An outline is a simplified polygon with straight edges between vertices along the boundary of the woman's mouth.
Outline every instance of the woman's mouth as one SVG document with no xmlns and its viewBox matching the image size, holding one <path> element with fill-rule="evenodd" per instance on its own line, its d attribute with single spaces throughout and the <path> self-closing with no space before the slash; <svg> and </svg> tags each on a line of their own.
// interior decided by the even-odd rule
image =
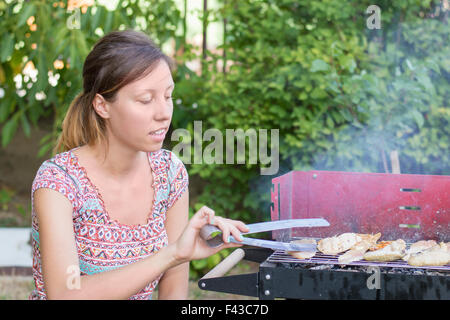
<svg viewBox="0 0 450 320">
<path fill-rule="evenodd" d="M 163 128 L 150 132 L 150 134 L 155 135 L 159 135 L 164 134 L 166 130 L 164 129 L 166 128 Z"/>
<path fill-rule="evenodd" d="M 167 128 L 160 128 L 160 129 L 150 132 L 149 135 L 155 140 L 160 142 L 164 140 Z"/>
</svg>

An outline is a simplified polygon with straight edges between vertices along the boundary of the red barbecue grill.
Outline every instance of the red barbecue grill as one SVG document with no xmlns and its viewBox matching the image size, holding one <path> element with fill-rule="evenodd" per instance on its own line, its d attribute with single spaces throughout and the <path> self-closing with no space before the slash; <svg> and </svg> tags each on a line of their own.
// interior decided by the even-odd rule
<svg viewBox="0 0 450 320">
<path fill-rule="evenodd" d="M 271 220 L 307 218 L 324 218 L 331 224 L 327 228 L 296 228 L 272 232 L 272 239 L 286 242 L 302 238 L 324 238 L 348 232 L 382 234 L 380 240 L 405 240 L 408 245 L 419 240 L 432 240 L 450 242 L 450 176 L 316 171 L 293 171 L 272 180 L 271 199 Z M 357 261 L 344 265 L 338 263 L 338 256 L 323 255 L 319 252 L 311 259 L 299 260 L 280 250 L 246 248 L 237 250 L 231 255 L 199 281 L 200 289 L 259 297 L 261 299 L 287 298 L 294 299 L 450 299 L 450 265 L 442 266 L 414 267 L 401 260 L 389 262 Z M 227 276 L 222 275 L 243 258 L 260 263 L 258 273 Z"/>
</svg>

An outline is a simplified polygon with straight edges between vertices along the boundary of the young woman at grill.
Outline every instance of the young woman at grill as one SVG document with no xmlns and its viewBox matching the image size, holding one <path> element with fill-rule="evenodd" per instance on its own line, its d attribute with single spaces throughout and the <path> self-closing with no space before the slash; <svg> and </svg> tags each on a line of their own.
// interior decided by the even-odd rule
<svg viewBox="0 0 450 320">
<path fill-rule="evenodd" d="M 172 62 L 146 35 L 136 30 L 112 31 L 97 42 L 85 60 L 83 68 L 83 90 L 71 104 L 62 125 L 62 132 L 52 158 L 43 162 L 32 184 L 32 226 L 33 272 L 36 287 L 29 299 L 150 299 L 159 282 L 159 299 L 187 299 L 189 261 L 207 257 L 222 249 L 240 245 L 229 243 L 213 250 L 199 236 L 199 229 L 209 222 L 222 229 L 224 240 L 231 234 L 239 239 L 239 234 L 248 230 L 242 222 L 215 216 L 212 209 L 203 206 L 189 221 L 188 216 L 188 175 L 183 163 L 171 152 L 161 147 L 171 121 L 173 106 L 171 94 L 175 86 L 171 74 Z"/>
</svg>

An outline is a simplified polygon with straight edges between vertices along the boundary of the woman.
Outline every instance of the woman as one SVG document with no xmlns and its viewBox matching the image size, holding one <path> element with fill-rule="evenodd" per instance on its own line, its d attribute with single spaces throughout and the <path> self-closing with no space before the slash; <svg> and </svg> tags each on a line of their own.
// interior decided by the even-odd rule
<svg viewBox="0 0 450 320">
<path fill-rule="evenodd" d="M 199 236 L 199 230 L 206 224 L 214 224 L 222 230 L 224 241 L 231 234 L 238 239 L 240 232 L 248 231 L 242 222 L 214 216 L 214 210 L 204 206 L 188 222 L 188 175 L 183 163 L 171 152 L 161 147 L 171 121 L 173 106 L 171 94 L 174 88 L 171 72 L 172 61 L 159 50 L 151 40 L 141 32 L 128 30 L 112 32 L 100 39 L 86 58 L 83 68 L 83 90 L 71 104 L 62 125 L 62 132 L 55 150 L 56 156 L 42 163 L 33 182 L 32 191 L 32 224 L 33 274 L 36 287 L 29 299 L 149 299 L 159 282 L 159 299 L 187 299 L 189 261 L 207 257 L 224 248 L 239 246 L 230 242 L 217 249 L 209 248 Z"/>
</svg>

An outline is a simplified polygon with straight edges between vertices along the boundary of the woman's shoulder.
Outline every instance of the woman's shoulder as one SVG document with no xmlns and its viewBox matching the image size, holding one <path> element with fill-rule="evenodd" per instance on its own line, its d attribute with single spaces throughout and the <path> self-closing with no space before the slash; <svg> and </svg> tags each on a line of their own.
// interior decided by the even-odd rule
<svg viewBox="0 0 450 320">
<path fill-rule="evenodd" d="M 56 180 L 69 181 L 72 179 L 68 179 L 74 169 L 73 162 L 74 164 L 74 159 L 70 150 L 53 155 L 51 158 L 43 161 L 37 171 L 33 184 L 35 185 L 42 181 L 51 180 Z"/>
<path fill-rule="evenodd" d="M 168 196 L 167 208 L 170 208 L 184 192 L 187 188 L 189 184 L 189 178 L 188 173 L 184 164 L 180 158 L 173 152 L 169 150 L 165 149 L 161 149 L 154 154 L 156 161 L 161 161 L 160 168 L 163 167 L 165 168 L 161 174 L 164 178 L 159 181 L 165 181 L 169 184 L 168 192 L 167 196 Z"/>
<path fill-rule="evenodd" d="M 154 164 L 167 174 L 167 178 L 171 181 L 176 180 L 174 179 L 188 180 L 188 173 L 184 164 L 180 158 L 173 152 L 169 150 L 165 149 L 161 149 L 157 151 L 152 153 L 153 160 Z"/>
<path fill-rule="evenodd" d="M 73 163 L 72 150 L 69 150 L 64 152 L 58 153 L 54 155 L 50 158 L 46 160 L 43 161 L 39 169 L 44 169 L 50 167 L 56 166 L 61 168 L 66 169 Z"/>
<path fill-rule="evenodd" d="M 67 197 L 72 203 L 75 208 L 76 204 L 75 201 L 78 188 L 73 171 L 71 152 L 70 150 L 55 155 L 48 159 L 42 162 L 37 172 L 32 184 L 32 196 L 36 190 L 40 188 L 45 188 L 52 189 L 61 193 Z"/>
<path fill-rule="evenodd" d="M 169 150 L 165 149 L 160 149 L 160 150 L 150 153 L 154 160 L 158 163 L 164 163 L 167 167 L 169 169 L 174 167 L 178 167 L 183 166 L 184 168 L 184 164 L 180 158 L 173 152 Z"/>
</svg>

